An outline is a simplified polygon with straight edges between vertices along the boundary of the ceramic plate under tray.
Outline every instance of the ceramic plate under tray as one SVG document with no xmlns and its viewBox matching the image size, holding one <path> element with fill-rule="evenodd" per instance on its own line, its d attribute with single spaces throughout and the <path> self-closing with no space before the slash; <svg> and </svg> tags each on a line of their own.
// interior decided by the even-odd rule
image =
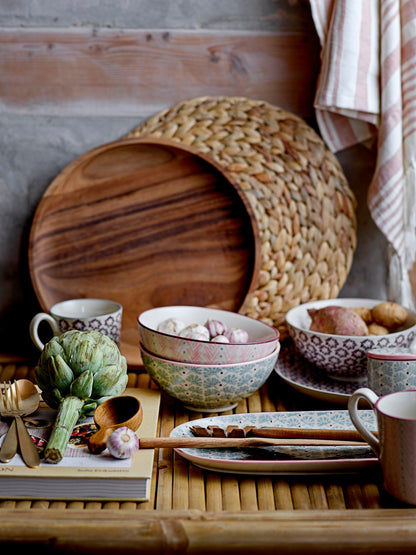
<svg viewBox="0 0 416 555">
<path fill-rule="evenodd" d="M 287 446 L 241 449 L 175 449 L 179 454 L 201 468 L 215 471 L 258 475 L 304 473 L 330 473 L 353 472 L 378 466 L 374 453 L 364 442 L 362 446 L 325 447 L 321 446 Z M 280 412 L 237 414 L 205 418 L 184 423 L 173 430 L 170 435 L 176 437 L 194 437 L 189 426 L 196 425 L 202 426 L 215 425 L 225 428 L 229 425 L 243 426 L 269 426 L 276 427 L 354 429 L 347 410 L 341 410 L 326 411 Z M 372 429 L 376 429 L 376 420 L 372 410 L 362 410 L 360 415 L 364 423 Z"/>
<path fill-rule="evenodd" d="M 367 382 L 366 378 L 355 381 L 345 381 L 337 380 L 331 377 L 322 369 L 312 364 L 305 358 L 301 355 L 294 345 L 290 344 L 282 346 L 275 369 L 276 373 L 287 383 L 302 393 L 320 400 L 338 404 L 346 405 L 351 394 L 360 387 L 367 387 Z"/>
<path fill-rule="evenodd" d="M 34 289 L 42 309 L 46 311 L 55 303 L 69 298 L 90 297 L 114 300 L 123 305 L 123 318 L 120 348 L 132 368 L 141 363 L 138 342 L 137 316 L 143 310 L 157 306 L 182 305 L 212 306 L 236 312 L 243 309 L 250 292 L 256 288 L 261 246 L 255 216 L 243 192 L 214 160 L 185 146 L 152 138 L 143 138 L 118 141 L 101 146 L 85 154 L 65 168 L 48 187 L 37 208 L 31 230 L 29 248 L 29 268 Z"/>
</svg>

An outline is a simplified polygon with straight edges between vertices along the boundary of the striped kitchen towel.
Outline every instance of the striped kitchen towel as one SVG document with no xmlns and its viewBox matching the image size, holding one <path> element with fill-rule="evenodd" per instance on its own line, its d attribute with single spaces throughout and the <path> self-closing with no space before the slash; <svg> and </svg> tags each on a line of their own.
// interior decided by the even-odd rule
<svg viewBox="0 0 416 555">
<path fill-rule="evenodd" d="M 321 69 L 316 90 L 315 105 L 317 120 L 323 138 L 331 150 L 335 152 L 373 137 L 377 142 L 378 151 L 375 171 L 368 193 L 368 206 L 373 219 L 388 241 L 393 251 L 390 268 L 390 298 L 408 307 L 415 307 L 408 272 L 416 258 L 416 5 L 416 0 L 310 0 L 312 15 L 321 44 Z"/>
</svg>

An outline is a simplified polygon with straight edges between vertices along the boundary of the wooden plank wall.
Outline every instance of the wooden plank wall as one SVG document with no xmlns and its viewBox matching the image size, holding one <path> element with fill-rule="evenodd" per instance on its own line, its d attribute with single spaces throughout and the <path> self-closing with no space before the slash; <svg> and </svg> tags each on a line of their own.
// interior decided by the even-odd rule
<svg viewBox="0 0 416 555">
<path fill-rule="evenodd" d="M 146 116 L 184 99 L 208 95 L 241 96 L 263 99 L 307 118 L 312 117 L 312 107 L 316 79 L 319 67 L 319 43 L 316 35 L 297 32 L 281 34 L 247 32 L 207 31 L 171 31 L 149 30 L 143 31 L 75 28 L 71 29 L 0 29 L 0 96 L 3 109 L 16 113 L 71 115 L 127 115 Z"/>
</svg>

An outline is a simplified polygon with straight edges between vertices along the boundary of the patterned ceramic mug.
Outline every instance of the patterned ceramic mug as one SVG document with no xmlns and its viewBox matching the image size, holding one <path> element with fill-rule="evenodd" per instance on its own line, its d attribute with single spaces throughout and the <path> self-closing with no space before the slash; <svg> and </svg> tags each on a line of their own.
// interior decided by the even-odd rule
<svg viewBox="0 0 416 555">
<path fill-rule="evenodd" d="M 360 388 L 352 394 L 349 400 L 348 409 L 352 422 L 362 436 L 371 446 L 380 460 L 384 482 L 384 487 L 387 492 L 405 503 L 416 505 L 416 390 L 400 391 L 379 397 L 371 390 L 367 388 Z M 363 398 L 371 405 L 377 417 L 378 427 L 378 438 L 366 428 L 359 415 L 358 404 Z"/>
<path fill-rule="evenodd" d="M 39 336 L 39 326 L 42 321 L 46 321 L 50 326 L 54 335 L 59 335 L 69 330 L 74 329 L 81 331 L 96 330 L 108 336 L 119 345 L 120 341 L 122 314 L 122 306 L 118 303 L 109 300 L 88 298 L 81 298 L 63 301 L 56 304 L 51 307 L 48 313 L 42 312 L 35 315 L 30 322 L 30 333 L 32 340 L 37 347 L 42 350 L 44 345 Z"/>
<path fill-rule="evenodd" d="M 416 354 L 408 349 L 394 348 L 388 348 L 384 349 L 375 349 L 367 352 L 367 371 L 368 387 L 378 395 L 385 395 L 396 391 L 416 389 Z"/>
</svg>

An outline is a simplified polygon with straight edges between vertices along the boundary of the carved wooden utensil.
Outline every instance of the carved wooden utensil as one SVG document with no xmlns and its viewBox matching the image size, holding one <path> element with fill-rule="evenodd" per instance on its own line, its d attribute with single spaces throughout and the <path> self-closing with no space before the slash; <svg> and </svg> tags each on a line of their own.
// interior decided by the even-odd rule
<svg viewBox="0 0 416 555">
<path fill-rule="evenodd" d="M 281 427 L 264 427 L 246 426 L 242 428 L 232 425 L 222 428 L 213 424 L 206 427 L 194 425 L 189 428 L 194 435 L 201 437 L 232 438 L 247 437 L 282 438 L 326 439 L 343 440 L 364 441 L 358 431 L 354 430 L 326 429 L 289 428 Z"/>
<path fill-rule="evenodd" d="M 253 447 L 288 446 L 356 446 L 363 445 L 363 442 L 342 440 L 324 439 L 286 438 L 262 438 L 258 437 L 236 438 L 196 437 L 161 437 L 157 438 L 139 438 L 139 449 L 166 448 L 194 448 L 198 449 L 205 448 L 249 448 Z"/>
<path fill-rule="evenodd" d="M 124 426 L 136 431 L 142 423 L 143 415 L 143 411 L 141 403 L 136 397 L 128 395 L 121 395 L 109 399 L 98 406 L 94 412 L 94 421 L 100 429 L 88 439 L 88 447 L 91 452 L 97 454 L 103 451 L 106 447 L 107 440 L 110 434 L 116 429 Z"/>
</svg>

